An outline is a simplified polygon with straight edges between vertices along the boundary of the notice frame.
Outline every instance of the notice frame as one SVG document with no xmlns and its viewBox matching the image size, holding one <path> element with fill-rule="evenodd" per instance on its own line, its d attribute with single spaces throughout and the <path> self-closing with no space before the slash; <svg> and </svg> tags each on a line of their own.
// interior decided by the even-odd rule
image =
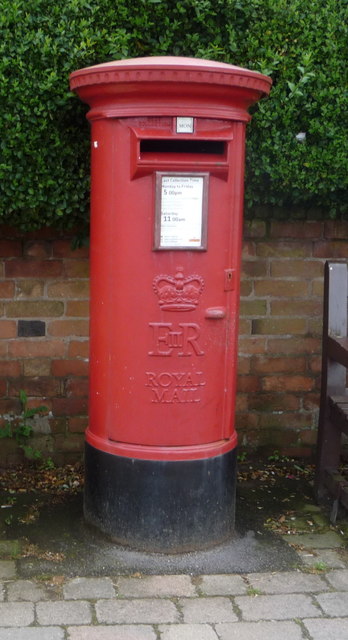
<svg viewBox="0 0 348 640">
<path fill-rule="evenodd" d="M 207 249 L 208 187 L 209 179 L 209 172 L 181 172 L 159 171 L 156 175 L 155 202 L 155 227 L 154 250 L 186 250 L 203 251 Z"/>
</svg>

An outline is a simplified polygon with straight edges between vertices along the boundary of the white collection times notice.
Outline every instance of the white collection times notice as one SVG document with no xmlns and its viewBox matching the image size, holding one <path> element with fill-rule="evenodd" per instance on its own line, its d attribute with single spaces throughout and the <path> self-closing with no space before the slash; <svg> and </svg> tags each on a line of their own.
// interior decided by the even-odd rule
<svg viewBox="0 0 348 640">
<path fill-rule="evenodd" d="M 202 243 L 202 222 L 203 200 L 203 176 L 163 176 L 161 188 L 161 228 L 160 241 L 161 247 L 200 247 Z"/>
</svg>

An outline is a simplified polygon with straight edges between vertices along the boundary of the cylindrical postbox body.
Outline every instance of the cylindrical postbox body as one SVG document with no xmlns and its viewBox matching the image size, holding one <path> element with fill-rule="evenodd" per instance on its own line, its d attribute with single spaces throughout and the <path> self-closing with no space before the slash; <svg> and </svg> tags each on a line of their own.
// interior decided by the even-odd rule
<svg viewBox="0 0 348 640">
<path fill-rule="evenodd" d="M 120 543 L 152 551 L 183 551 L 219 543 L 233 532 L 237 436 L 234 427 L 240 258 L 242 227 L 245 126 L 249 119 L 247 108 L 270 90 L 270 79 L 255 72 L 205 60 L 163 57 L 117 61 L 76 71 L 71 76 L 71 87 L 92 108 L 87 115 L 92 125 L 91 252 L 90 421 L 86 436 L 86 480 L 84 510 L 86 519 Z"/>
</svg>

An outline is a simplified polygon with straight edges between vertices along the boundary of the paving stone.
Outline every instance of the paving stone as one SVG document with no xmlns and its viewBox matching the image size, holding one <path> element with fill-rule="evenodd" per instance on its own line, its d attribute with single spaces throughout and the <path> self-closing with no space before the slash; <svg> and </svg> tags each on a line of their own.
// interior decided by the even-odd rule
<svg viewBox="0 0 348 640">
<path fill-rule="evenodd" d="M 319 609 L 313 604 L 310 596 L 299 594 L 286 594 L 282 595 L 239 596 L 235 598 L 235 602 L 240 609 L 244 620 L 248 621 L 271 620 L 282 620 L 305 617 L 316 617 L 320 615 Z"/>
<path fill-rule="evenodd" d="M 210 575 L 208 576 L 203 576 L 202 581 L 199 587 L 200 590 L 203 594 L 212 596 L 215 595 L 242 595 L 246 593 L 247 588 L 247 584 L 240 575 Z"/>
<path fill-rule="evenodd" d="M 91 613 L 91 608 L 89 603 L 81 601 L 55 601 L 51 602 L 41 602 L 36 605 L 37 616 L 39 624 L 44 625 L 53 625 L 86 624 L 90 623 L 92 618 Z"/>
<path fill-rule="evenodd" d="M 188 597 L 197 595 L 194 585 L 192 584 L 190 576 L 186 575 L 164 575 L 162 576 L 146 576 L 139 578 L 119 578 L 117 583 L 119 595 L 130 597 Z"/>
<path fill-rule="evenodd" d="M 309 632 L 313 640 L 347 640 L 348 636 L 348 618 L 340 618 L 338 619 L 324 619 L 310 620 L 304 619 L 303 622 L 306 628 Z"/>
<path fill-rule="evenodd" d="M 48 599 L 48 595 L 44 587 L 33 582 L 28 580 L 18 580 L 7 584 L 7 599 L 10 601 L 25 601 L 36 602 Z"/>
<path fill-rule="evenodd" d="M 30 625 L 34 620 L 34 605 L 31 603 L 24 603 L 4 602 L 0 604 L 0 627 L 20 627 Z"/>
<path fill-rule="evenodd" d="M 43 628 L 33 627 L 21 627 L 23 628 L 7 629 L 0 629 L 0 640 L 64 640 L 65 636 L 64 634 L 64 630 L 58 627 L 47 627 Z"/>
<path fill-rule="evenodd" d="M 211 626 L 204 624 L 180 624 L 176 625 L 161 625 L 159 628 L 161 640 L 218 640 L 218 636 Z"/>
<path fill-rule="evenodd" d="M 228 624 L 216 624 L 216 630 L 220 640 L 291 640 L 302 640 L 303 636 L 300 626 L 292 621 L 269 621 L 267 622 L 251 622 Z"/>
<path fill-rule="evenodd" d="M 0 601 L 4 601 L 5 591 L 4 584 L 2 583 L 0 583 Z"/>
<path fill-rule="evenodd" d="M 320 605 L 328 616 L 335 617 L 343 617 L 347 616 L 348 606 L 348 592 L 336 592 L 334 593 L 328 593 L 322 594 L 315 596 Z M 313 617 L 304 615 L 303 617 Z"/>
<path fill-rule="evenodd" d="M 202 597 L 195 599 L 183 599 L 179 600 L 179 606 L 182 610 L 184 618 L 184 622 L 191 623 L 206 623 L 233 622 L 239 620 L 234 612 L 231 601 L 226 597 Z"/>
<path fill-rule="evenodd" d="M 323 563 L 329 568 L 346 568 L 346 564 L 342 559 L 337 551 L 333 550 L 325 549 L 320 550 L 316 550 L 315 552 L 303 551 L 297 551 L 301 559 L 306 566 L 315 567 L 319 563 Z"/>
<path fill-rule="evenodd" d="M 115 626 L 109 625 L 107 626 L 90 626 L 68 627 L 68 640 L 156 640 L 157 636 L 156 633 L 151 626 L 139 625 L 123 625 Z"/>
<path fill-rule="evenodd" d="M 106 577 L 102 578 L 89 578 L 79 577 L 69 581 L 64 585 L 63 592 L 65 598 L 68 599 L 78 600 L 89 599 L 95 600 L 104 598 L 106 599 L 115 597 L 115 590 L 111 579 Z"/>
<path fill-rule="evenodd" d="M 326 575 L 328 581 L 335 589 L 343 591 L 348 591 L 348 569 L 344 570 L 340 570 L 328 572 Z"/>
<path fill-rule="evenodd" d="M 263 594 L 301 593 L 308 592 L 319 592 L 328 590 L 329 588 L 326 582 L 321 576 L 308 574 L 299 572 L 261 573 L 256 573 L 247 575 L 248 580 L 253 588 L 260 590 Z"/>
<path fill-rule="evenodd" d="M 343 538 L 333 531 L 329 531 L 324 533 L 298 534 L 283 536 L 282 537 L 288 544 L 297 545 L 303 546 L 310 549 L 331 549 L 343 547 L 345 543 Z"/>
<path fill-rule="evenodd" d="M 179 614 L 174 604 L 168 600 L 148 599 L 143 599 L 121 600 L 101 600 L 96 603 L 96 608 L 97 618 L 99 622 L 110 624 L 134 624 L 138 623 L 149 624 L 170 623 L 179 621 Z"/>
<path fill-rule="evenodd" d="M 0 578 L 3 579 L 11 579 L 16 577 L 16 566 L 14 561 L 10 560 L 0 560 Z"/>
</svg>

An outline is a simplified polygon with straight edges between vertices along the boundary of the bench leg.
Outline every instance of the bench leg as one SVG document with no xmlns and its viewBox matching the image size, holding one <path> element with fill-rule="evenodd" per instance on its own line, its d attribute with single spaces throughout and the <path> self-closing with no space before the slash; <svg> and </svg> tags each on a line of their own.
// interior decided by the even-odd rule
<svg viewBox="0 0 348 640">
<path fill-rule="evenodd" d="M 326 411 L 325 416 L 320 418 L 319 422 L 316 469 L 314 489 L 316 499 L 319 503 L 327 497 L 328 493 L 325 487 L 325 470 L 337 470 L 340 463 L 341 441 L 341 433 L 329 419 Z"/>
</svg>

